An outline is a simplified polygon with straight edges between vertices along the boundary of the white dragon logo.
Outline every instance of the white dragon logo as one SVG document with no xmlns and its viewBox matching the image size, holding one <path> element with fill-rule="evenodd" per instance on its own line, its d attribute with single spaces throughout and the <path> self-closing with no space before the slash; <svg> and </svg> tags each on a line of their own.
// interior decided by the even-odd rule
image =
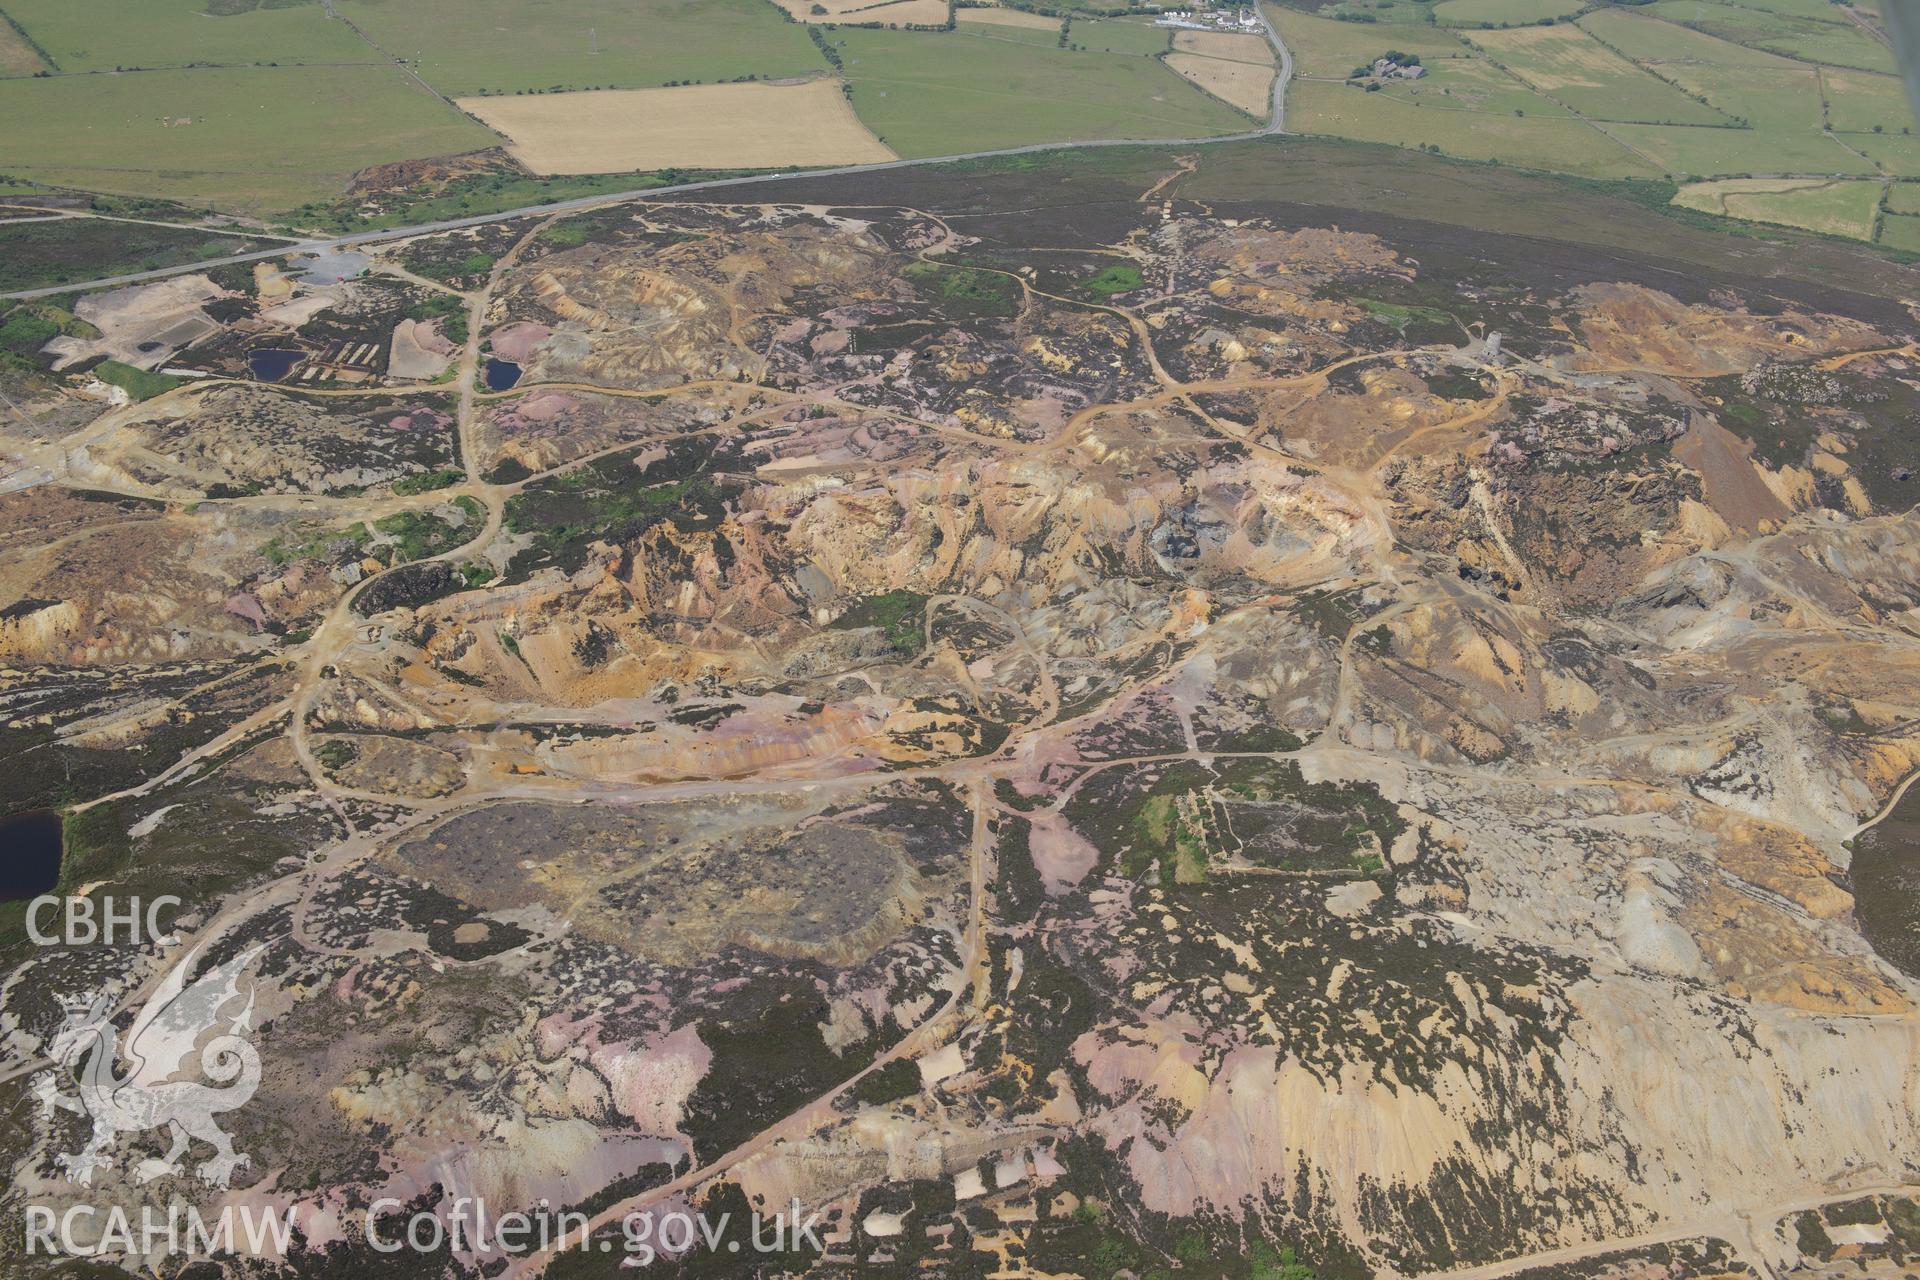
<svg viewBox="0 0 1920 1280">
<path fill-rule="evenodd" d="M 232 1111 L 249 1101 L 260 1084 L 262 1063 L 247 1038 L 255 995 L 249 983 L 243 1008 L 230 1018 L 223 1011 L 240 996 L 239 977 L 261 949 L 258 945 L 209 970 L 189 986 L 186 982 L 198 952 L 190 953 L 161 982 L 127 1032 L 125 1055 L 131 1072 L 125 1077 L 115 1077 L 116 1049 L 110 1002 L 106 996 L 63 1000 L 68 1022 L 51 1040 L 49 1051 L 62 1072 L 71 1073 L 84 1056 L 75 1094 L 61 1093 L 56 1069 L 39 1072 L 32 1084 L 44 1118 L 57 1108 L 92 1118 L 90 1142 L 78 1153 L 54 1157 L 69 1182 L 90 1186 L 95 1169 L 112 1166 L 108 1151 L 120 1134 L 164 1127 L 171 1133 L 171 1145 L 163 1158 L 141 1160 L 134 1172 L 139 1182 L 179 1175 L 193 1139 L 213 1146 L 216 1154 L 195 1169 L 202 1182 L 226 1189 L 235 1170 L 250 1163 L 249 1156 L 234 1151 L 230 1137 L 214 1122 L 214 1115 Z M 187 1076 L 194 1064 L 213 1086 Z"/>
</svg>

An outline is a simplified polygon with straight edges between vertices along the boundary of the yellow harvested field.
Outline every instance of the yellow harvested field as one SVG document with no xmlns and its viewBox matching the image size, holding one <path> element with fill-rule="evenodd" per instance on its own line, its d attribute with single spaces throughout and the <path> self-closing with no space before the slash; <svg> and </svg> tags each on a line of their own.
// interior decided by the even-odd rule
<svg viewBox="0 0 1920 1280">
<path fill-rule="evenodd" d="M 854 22 L 879 22 L 900 25 L 944 26 L 948 20 L 948 9 L 943 0 L 896 0 L 896 2 L 869 8 L 855 8 L 844 20 Z"/>
<path fill-rule="evenodd" d="M 1275 72 L 1272 67 L 1200 56 L 1188 53 L 1171 53 L 1164 58 L 1167 66 L 1205 91 L 1251 115 L 1265 120 L 1270 113 L 1272 88 Z"/>
<path fill-rule="evenodd" d="M 27 75 L 46 69 L 46 64 L 10 24 L 0 20 L 0 75 Z"/>
<path fill-rule="evenodd" d="M 1469 38 L 1503 61 L 1519 56 L 1524 60 L 1514 70 L 1536 89 L 1549 93 L 1570 87 L 1603 88 L 1632 67 L 1575 26 L 1534 26 L 1499 30 L 1476 30 Z"/>
<path fill-rule="evenodd" d="M 856 117 L 835 80 L 821 79 L 792 84 L 740 83 L 634 90 L 605 90 L 519 96 L 464 98 L 457 105 L 509 139 L 511 153 L 531 170 L 542 175 L 624 172 L 683 167 L 753 168 L 864 163 L 896 158 Z"/>
<path fill-rule="evenodd" d="M 945 0 L 896 0 L 878 3 L 874 0 L 775 0 L 795 21 L 817 23 L 864 23 L 871 22 L 939 26 L 947 23 L 948 11 Z M 828 12 L 822 14 L 812 12 L 816 2 Z M 1047 25 L 1057 28 L 1059 24 L 1055 21 Z"/>
<path fill-rule="evenodd" d="M 1268 66 L 1272 65 L 1274 57 L 1272 47 L 1266 39 L 1258 35 L 1180 30 L 1174 36 L 1174 48 L 1177 52 Z"/>
<path fill-rule="evenodd" d="M 971 8 L 958 10 L 956 17 L 961 24 L 980 23 L 1034 29 L 1058 30 L 1061 24 L 1060 19 L 1022 11 L 997 7 L 987 8 Z"/>
</svg>

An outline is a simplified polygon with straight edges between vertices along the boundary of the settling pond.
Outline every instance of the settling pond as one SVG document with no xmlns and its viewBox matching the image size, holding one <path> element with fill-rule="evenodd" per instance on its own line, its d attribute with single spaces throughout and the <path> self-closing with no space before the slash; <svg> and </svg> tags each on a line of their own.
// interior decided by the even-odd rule
<svg viewBox="0 0 1920 1280">
<path fill-rule="evenodd" d="M 250 371 L 255 378 L 267 382 L 277 382 L 285 378 L 305 356 L 305 351 L 267 348 L 251 350 L 247 358 Z"/>
<path fill-rule="evenodd" d="M 18 901 L 30 899 L 51 891 L 58 882 L 62 860 L 63 830 L 60 814 L 51 810 L 39 810 L 15 815 L 0 821 L 0 901 Z"/>
<path fill-rule="evenodd" d="M 521 366 L 516 363 L 491 357 L 486 363 L 484 371 L 485 382 L 489 390 L 500 391 L 510 389 L 516 385 L 522 374 Z"/>
</svg>

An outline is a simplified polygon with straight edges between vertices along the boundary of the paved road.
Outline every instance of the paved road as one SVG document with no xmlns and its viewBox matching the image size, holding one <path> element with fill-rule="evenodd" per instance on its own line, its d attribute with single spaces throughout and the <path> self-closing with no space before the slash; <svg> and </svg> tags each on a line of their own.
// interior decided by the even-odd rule
<svg viewBox="0 0 1920 1280">
<path fill-rule="evenodd" d="M 1105 147 L 1203 146 L 1251 140 L 1284 133 L 1285 93 L 1294 72 L 1292 55 L 1257 4 L 1254 11 L 1279 60 L 1269 121 L 1257 130 L 1202 138 L 1123 139 L 1044 143 L 952 155 L 710 180 L 588 196 L 400 228 L 361 232 L 333 238 L 305 239 L 259 251 L 51 287 L 0 293 L 0 298 L 29 299 L 130 284 L 218 267 L 284 256 L 290 253 L 343 249 L 525 217 L 577 211 L 642 198 L 721 190 L 732 187 L 883 172 L 940 165 L 972 160 Z"/>
<path fill-rule="evenodd" d="M 1255 3 L 1253 9 L 1278 56 L 1279 66 L 1273 90 L 1273 101 L 1269 124 L 1263 132 L 1269 136 L 1285 132 L 1285 95 L 1294 74 L 1294 64 L 1290 50 L 1284 43 L 1268 18 L 1262 5 Z"/>
</svg>

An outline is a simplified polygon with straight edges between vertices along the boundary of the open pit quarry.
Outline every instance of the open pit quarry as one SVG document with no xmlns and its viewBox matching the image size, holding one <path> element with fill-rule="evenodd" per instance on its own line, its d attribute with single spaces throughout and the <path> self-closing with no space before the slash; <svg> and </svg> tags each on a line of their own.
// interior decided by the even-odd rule
<svg viewBox="0 0 1920 1280">
<path fill-rule="evenodd" d="M 1893 266 L 1884 284 L 1671 269 L 1662 249 L 1544 256 L 1526 239 L 1251 197 L 1194 158 L 1142 153 L 1138 169 L 930 178 L 624 203 L 387 245 L 364 277 L 295 287 L 331 340 L 434 352 L 450 375 L 274 385 L 214 371 L 137 404 L 42 387 L 43 432 L 3 446 L 55 479 L 0 496 L 0 661 L 10 806 L 65 812 L 63 892 L 178 895 L 177 947 L 38 948 L 7 934 L 5 1205 L 253 1205 L 298 1211 L 299 1237 L 270 1256 L 207 1258 L 198 1277 L 384 1275 L 363 1207 L 576 1211 L 596 1243 L 677 1209 L 819 1208 L 821 1242 L 752 1265 L 802 1275 L 1636 1278 L 1905 1276 L 1920 1258 L 1920 895 L 1905 786 L 1920 765 L 1920 334 Z M 124 1032 L 184 962 L 190 978 L 240 956 L 250 976 L 258 1093 L 222 1120 L 247 1162 L 221 1181 L 151 1174 L 165 1134 L 128 1131 L 110 1161 L 87 1162 L 65 993 L 103 991 Z M 445 1247 L 413 1275 L 613 1276 L 622 1251 Z M 438 284 L 409 267 L 483 251 L 490 267 Z M 754 1273 L 698 1251 L 670 1265 L 689 1275 Z M 5 1233 L 6 1275 L 55 1275 Z M 165 286 L 170 316 L 223 290 Z M 245 297 L 206 323 L 253 325 Z"/>
</svg>

